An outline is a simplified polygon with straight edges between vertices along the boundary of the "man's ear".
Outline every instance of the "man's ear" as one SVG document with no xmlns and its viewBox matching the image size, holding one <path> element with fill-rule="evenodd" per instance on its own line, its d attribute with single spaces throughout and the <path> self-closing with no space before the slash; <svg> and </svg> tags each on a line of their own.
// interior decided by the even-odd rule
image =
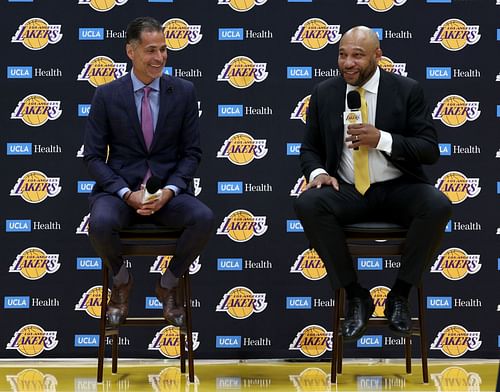
<svg viewBox="0 0 500 392">
<path fill-rule="evenodd" d="M 133 60 L 134 58 L 134 50 L 131 44 L 126 44 L 126 53 L 130 60 Z"/>
<path fill-rule="evenodd" d="M 377 48 L 375 52 L 375 53 L 377 60 L 380 60 L 381 56 L 382 58 L 383 53 L 381 48 Z"/>
</svg>

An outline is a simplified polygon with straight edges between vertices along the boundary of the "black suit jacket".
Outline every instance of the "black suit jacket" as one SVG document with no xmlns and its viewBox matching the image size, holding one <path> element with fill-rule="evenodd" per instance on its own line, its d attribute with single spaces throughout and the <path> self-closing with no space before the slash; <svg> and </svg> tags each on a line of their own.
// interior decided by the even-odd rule
<svg viewBox="0 0 500 392">
<path fill-rule="evenodd" d="M 433 164 L 439 157 L 439 150 L 436 133 L 429 109 L 424 100 L 423 90 L 415 80 L 381 70 L 377 100 L 377 107 L 375 127 L 392 134 L 393 142 L 391 155 L 383 153 L 386 158 L 396 167 L 404 173 L 422 182 L 429 182 L 422 168 L 421 164 Z M 314 169 L 323 168 L 332 176 L 338 178 L 338 171 L 344 140 L 343 114 L 345 107 L 346 84 L 342 77 L 334 77 L 316 85 L 311 96 L 308 112 L 305 137 L 301 147 L 300 158 L 303 173 L 307 180 Z"/>
<path fill-rule="evenodd" d="M 198 105 L 193 84 L 185 80 L 164 75 L 160 78 L 160 94 L 158 119 L 150 149 L 146 148 L 136 108 L 131 78 L 129 73 L 123 77 L 98 88 L 95 92 L 85 131 L 84 152 L 84 161 L 90 174 L 96 182 L 90 200 L 104 194 L 114 194 L 125 186 L 137 191 L 149 167 L 153 175 L 162 179 L 162 186 L 169 184 L 177 186 L 181 192 L 191 192 L 190 183 L 198 167 L 201 157 L 198 123 Z"/>
</svg>

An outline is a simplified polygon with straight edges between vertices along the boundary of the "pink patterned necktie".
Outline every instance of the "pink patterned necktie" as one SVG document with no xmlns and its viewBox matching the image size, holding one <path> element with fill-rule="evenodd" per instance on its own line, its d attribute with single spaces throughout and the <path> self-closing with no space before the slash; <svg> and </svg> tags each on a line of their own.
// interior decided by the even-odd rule
<svg viewBox="0 0 500 392">
<path fill-rule="evenodd" d="M 153 138 L 154 129 L 153 128 L 153 119 L 149 99 L 149 94 L 151 91 L 151 87 L 143 87 L 144 94 L 141 103 L 141 124 L 145 143 L 147 148 L 149 149 L 151 145 Z"/>
<path fill-rule="evenodd" d="M 151 91 L 151 87 L 143 87 L 144 94 L 141 103 L 141 124 L 144 140 L 147 148 L 149 151 L 153 138 L 154 129 L 153 126 L 153 120 L 152 113 L 149 100 L 149 94 Z M 151 176 L 151 171 L 149 168 L 143 180 L 144 185 Z"/>
</svg>

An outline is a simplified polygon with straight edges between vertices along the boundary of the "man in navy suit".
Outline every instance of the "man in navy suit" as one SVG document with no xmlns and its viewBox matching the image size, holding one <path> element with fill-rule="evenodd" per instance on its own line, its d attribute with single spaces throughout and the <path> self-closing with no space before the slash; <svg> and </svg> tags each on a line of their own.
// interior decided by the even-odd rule
<svg viewBox="0 0 500 392">
<path fill-rule="evenodd" d="M 119 325 L 128 315 L 128 299 L 133 280 L 122 257 L 118 231 L 132 223 L 151 223 L 184 229 L 171 263 L 156 285 L 155 293 L 163 305 L 163 313 L 167 321 L 179 326 L 183 325 L 185 317 L 183 307 L 177 301 L 178 278 L 186 272 L 192 262 L 200 253 L 213 231 L 214 220 L 212 211 L 193 195 L 191 182 L 200 162 L 201 154 L 198 125 L 198 105 L 194 87 L 191 82 L 162 74 L 168 54 L 162 27 L 158 21 L 149 17 L 139 17 L 127 26 L 126 52 L 134 67 L 128 75 L 96 89 L 85 131 L 84 162 L 96 184 L 90 197 L 91 212 L 89 226 L 89 238 L 95 250 L 113 272 L 112 294 L 108 307 L 107 317 L 110 324 Z M 144 184 L 151 175 L 161 180 L 161 191 L 156 199 L 144 203 Z"/>
<path fill-rule="evenodd" d="M 415 80 L 383 71 L 377 66 L 382 54 L 377 35 L 368 27 L 358 26 L 346 32 L 339 43 L 338 65 L 341 76 L 332 78 L 318 84 L 312 93 L 309 106 L 306 131 L 300 154 L 301 166 L 308 183 L 305 191 L 296 200 L 295 209 L 310 242 L 323 260 L 333 288 L 345 288 L 348 300 L 346 318 L 341 330 L 345 339 L 354 341 L 365 333 L 367 321 L 375 308 L 369 291 L 360 285 L 346 243 L 342 225 L 371 220 L 393 221 L 409 228 L 397 278 L 387 298 L 385 310 L 392 331 L 402 336 L 411 333 L 411 319 L 407 298 L 412 287 L 418 285 L 440 242 L 451 213 L 451 202 L 430 183 L 422 170 L 422 164 L 434 164 L 439 156 L 436 132 L 420 86 Z M 357 89 L 361 98 L 363 120 L 356 124 L 345 125 L 343 119 L 348 93 Z"/>
</svg>

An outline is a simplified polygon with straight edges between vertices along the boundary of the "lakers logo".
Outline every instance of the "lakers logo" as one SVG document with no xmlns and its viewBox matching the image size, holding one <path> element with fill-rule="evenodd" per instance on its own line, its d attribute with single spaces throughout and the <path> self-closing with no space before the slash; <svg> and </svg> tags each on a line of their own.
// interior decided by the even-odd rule
<svg viewBox="0 0 500 392">
<path fill-rule="evenodd" d="M 169 255 L 165 256 L 159 256 L 155 259 L 154 263 L 151 267 L 149 273 L 158 273 L 163 274 L 166 270 L 172 259 L 173 255 Z M 189 268 L 189 274 L 192 275 L 196 274 L 201 268 L 201 265 L 199 259 L 199 255 L 192 263 Z"/>
<path fill-rule="evenodd" d="M 375 309 L 373 313 L 373 317 L 384 317 L 384 312 L 387 295 L 391 289 L 385 286 L 377 286 L 370 289 L 370 294 L 373 300 L 374 306 L 375 304 Z"/>
<path fill-rule="evenodd" d="M 235 210 L 225 217 L 223 221 L 217 230 L 217 235 L 226 235 L 235 242 L 247 242 L 255 236 L 262 236 L 267 231 L 268 227 L 266 224 L 266 216 L 255 216 L 247 210 L 239 209 L 240 210 Z"/>
<path fill-rule="evenodd" d="M 446 49 L 450 51 L 459 51 L 468 45 L 472 45 L 478 42 L 481 37 L 479 33 L 479 25 L 473 25 L 469 26 L 463 21 L 459 19 L 448 19 L 438 26 L 434 34 L 430 39 L 430 43 L 434 43 L 441 44 Z"/>
<path fill-rule="evenodd" d="M 240 166 L 249 164 L 255 159 L 261 159 L 266 156 L 268 150 L 266 146 L 268 140 L 264 139 L 255 139 L 249 134 L 243 132 L 239 132 L 232 135 L 230 138 L 226 139 L 223 145 L 217 153 L 217 158 L 227 158 L 232 163 Z"/>
<path fill-rule="evenodd" d="M 293 384 L 297 392 L 310 391 L 310 392 L 321 391 L 331 391 L 331 376 L 319 368 L 307 368 L 298 375 L 290 375 L 289 378 Z"/>
<path fill-rule="evenodd" d="M 29 357 L 36 357 L 44 351 L 49 351 L 55 348 L 58 344 L 57 335 L 57 331 L 46 331 L 41 327 L 35 324 L 27 324 L 19 329 L 10 340 L 5 349 L 14 349 L 24 356 Z"/>
<path fill-rule="evenodd" d="M 330 25 L 322 19 L 316 18 L 310 18 L 300 25 L 298 27 L 291 39 L 291 43 L 301 43 L 306 48 L 310 50 L 320 50 L 324 48 L 329 44 L 336 44 L 341 38 L 342 34 L 340 34 L 340 25 Z"/>
<path fill-rule="evenodd" d="M 301 176 L 297 181 L 295 185 L 291 190 L 290 192 L 290 196 L 298 197 L 301 193 L 305 191 L 307 184 L 307 182 L 304 176 Z"/>
<path fill-rule="evenodd" d="M 378 64 L 382 69 L 388 72 L 394 73 L 405 77 L 409 74 L 406 71 L 406 63 L 396 63 L 394 62 L 389 58 L 385 56 L 382 56 L 379 61 Z"/>
<path fill-rule="evenodd" d="M 459 390 L 466 391 L 479 391 L 482 381 L 480 375 L 474 372 L 469 372 L 464 368 L 457 366 L 452 366 L 445 369 L 440 374 L 431 374 L 431 379 L 433 380 L 438 392 L 445 391 L 457 391 L 457 387 L 460 386 Z"/>
<path fill-rule="evenodd" d="M 255 6 L 260 6 L 266 3 L 268 1 L 266 0 L 218 0 L 218 5 L 228 5 L 234 10 L 238 12 L 245 12 L 250 10 Z"/>
<path fill-rule="evenodd" d="M 449 325 L 439 332 L 430 347 L 431 350 L 441 350 L 446 355 L 453 358 L 459 357 L 470 351 L 476 351 L 481 346 L 482 342 L 480 339 L 480 332 L 470 332 L 461 325 Z"/>
<path fill-rule="evenodd" d="M 248 287 L 238 286 L 229 290 L 223 297 L 216 308 L 216 312 L 227 312 L 228 315 L 235 319 L 245 319 L 249 317 L 254 313 L 260 313 L 265 310 L 268 304 L 266 301 L 266 293 L 254 293 Z"/>
<path fill-rule="evenodd" d="M 440 120 L 441 122 L 449 127 L 458 127 L 464 124 L 468 121 L 474 121 L 480 116 L 481 112 L 479 109 L 479 102 L 475 101 L 469 102 L 459 95 L 448 95 L 439 102 L 438 103 L 433 111 L 432 115 L 433 119 Z"/>
<path fill-rule="evenodd" d="M 89 315 L 94 318 L 100 318 L 101 314 L 102 296 L 102 286 L 94 286 L 89 289 L 83 293 L 79 301 L 75 306 L 75 311 L 85 311 Z M 111 290 L 108 289 L 107 302 L 109 302 L 111 295 Z"/>
<path fill-rule="evenodd" d="M 9 272 L 16 273 L 20 273 L 25 278 L 29 280 L 39 280 L 47 274 L 52 274 L 58 271 L 60 267 L 59 258 L 59 254 L 48 254 L 42 249 L 35 247 L 31 247 L 23 250 L 16 258 L 9 268 Z"/>
<path fill-rule="evenodd" d="M 167 48 L 174 51 L 178 51 L 186 48 L 189 44 L 193 45 L 199 43 L 203 36 L 201 33 L 201 25 L 190 25 L 182 19 L 176 18 L 167 20 L 163 24 L 163 29 Z"/>
<path fill-rule="evenodd" d="M 318 325 L 310 325 L 305 327 L 300 331 L 297 334 L 293 341 L 289 346 L 289 350 L 300 350 L 300 352 L 308 357 L 321 357 L 327 350 L 331 352 L 333 343 L 333 334 L 331 331 L 327 331 L 322 327 Z"/>
<path fill-rule="evenodd" d="M 239 89 L 247 88 L 254 84 L 254 82 L 259 83 L 265 80 L 268 76 L 267 67 L 267 63 L 255 63 L 251 58 L 244 56 L 237 56 L 227 62 L 218 76 L 216 81 L 226 81 L 232 86 Z"/>
<path fill-rule="evenodd" d="M 92 86 L 97 87 L 106 84 L 123 76 L 127 73 L 126 71 L 127 63 L 116 63 L 110 58 L 106 56 L 96 56 L 85 64 L 77 79 L 79 81 L 88 81 Z"/>
<path fill-rule="evenodd" d="M 305 249 L 296 259 L 293 265 L 290 270 L 290 273 L 299 273 L 307 279 L 312 280 L 319 280 L 323 278 L 327 275 L 327 272 L 323 262 L 317 253 L 314 249 Z"/>
<path fill-rule="evenodd" d="M 90 213 L 83 217 L 82 221 L 76 230 L 76 234 L 79 234 L 88 235 Z"/>
<path fill-rule="evenodd" d="M 27 125 L 33 127 L 37 127 L 44 124 L 49 120 L 57 120 L 63 112 L 60 108 L 61 102 L 59 101 L 50 101 L 42 95 L 36 94 L 30 94 L 19 101 L 15 109 L 11 114 L 11 119 L 20 119 Z"/>
<path fill-rule="evenodd" d="M 202 190 L 201 183 L 201 179 L 199 178 L 193 178 L 193 182 L 194 194 L 196 197 L 200 194 Z"/>
<path fill-rule="evenodd" d="M 11 43 L 22 43 L 27 48 L 31 50 L 40 50 L 51 44 L 56 44 L 61 40 L 63 35 L 61 32 L 61 25 L 51 25 L 43 19 L 39 18 L 32 18 L 27 20 L 19 26 L 17 31 L 11 39 Z"/>
<path fill-rule="evenodd" d="M 171 325 L 169 325 L 156 333 L 152 341 L 148 346 L 148 350 L 155 350 L 159 351 L 164 356 L 168 358 L 176 358 L 180 356 L 180 342 L 181 336 L 179 332 L 179 328 Z M 192 335 L 193 345 L 193 350 L 196 350 L 200 344 L 198 340 L 198 333 L 193 331 Z"/>
<path fill-rule="evenodd" d="M 58 195 L 62 189 L 60 185 L 60 177 L 47 177 L 43 172 L 37 171 L 31 171 L 26 173 L 18 179 L 16 183 L 10 192 L 10 196 L 20 196 L 25 201 L 29 203 L 35 204 L 43 202 L 48 197 L 54 197 Z"/>
<path fill-rule="evenodd" d="M 6 381 L 10 384 L 12 392 L 31 391 L 56 391 L 58 382 L 57 378 L 53 375 L 49 373 L 43 373 L 37 369 L 29 368 L 23 370 L 15 375 L 6 375 Z"/>
<path fill-rule="evenodd" d="M 306 122 L 307 114 L 311 95 L 308 95 L 298 102 L 294 110 L 291 114 L 290 119 L 296 120 L 300 120 L 305 124 Z"/>
<path fill-rule="evenodd" d="M 463 173 L 456 171 L 452 171 L 446 173 L 436 181 L 435 187 L 445 194 L 452 203 L 453 204 L 458 204 L 464 201 L 468 198 L 476 197 L 480 193 L 481 189 L 479 185 L 479 178 L 467 178 Z"/>
<path fill-rule="evenodd" d="M 88 5 L 93 9 L 96 11 L 101 12 L 105 12 L 110 10 L 116 6 L 120 6 L 125 4 L 129 0 L 78 0 L 78 4 L 84 5 Z"/>
<path fill-rule="evenodd" d="M 395 6 L 401 6 L 405 4 L 407 0 L 357 0 L 357 4 L 360 5 L 368 5 L 373 11 L 380 12 L 384 12 L 388 11 L 394 7 Z"/>
<path fill-rule="evenodd" d="M 448 248 L 438 256 L 435 262 L 431 268 L 431 272 L 440 273 L 449 280 L 459 280 L 464 278 L 469 274 L 475 274 L 481 269 L 482 265 L 480 262 L 480 255 L 478 254 L 470 255 L 462 249 L 458 248 Z"/>
</svg>

